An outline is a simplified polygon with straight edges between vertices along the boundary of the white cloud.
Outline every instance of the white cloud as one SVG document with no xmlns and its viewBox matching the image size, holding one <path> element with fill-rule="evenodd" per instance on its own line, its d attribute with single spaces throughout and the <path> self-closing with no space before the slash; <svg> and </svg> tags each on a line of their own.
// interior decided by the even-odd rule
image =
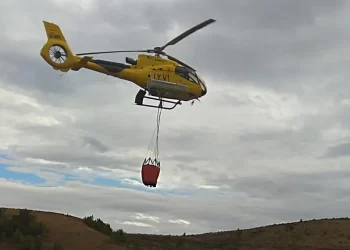
<svg viewBox="0 0 350 250">
<path fill-rule="evenodd" d="M 147 220 L 158 223 L 160 222 L 160 218 L 156 216 L 146 215 L 142 213 L 138 213 L 133 216 L 133 218 L 140 220 Z"/>
<path fill-rule="evenodd" d="M 140 227 L 152 227 L 152 225 L 147 224 L 139 222 L 129 221 L 124 221 L 126 222 L 121 223 L 125 225 L 130 225 Z"/>
<path fill-rule="evenodd" d="M 170 223 L 179 224 L 184 224 L 188 225 L 191 223 L 185 220 L 179 219 L 176 220 L 169 220 Z"/>
</svg>

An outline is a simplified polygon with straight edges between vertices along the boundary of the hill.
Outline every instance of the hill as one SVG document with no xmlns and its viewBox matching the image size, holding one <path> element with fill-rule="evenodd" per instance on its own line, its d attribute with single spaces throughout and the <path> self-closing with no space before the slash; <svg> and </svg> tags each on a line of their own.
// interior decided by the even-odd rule
<svg viewBox="0 0 350 250">
<path fill-rule="evenodd" d="M 95 250 L 99 249 L 104 250 L 124 250 L 126 248 L 112 242 L 112 240 L 107 236 L 87 226 L 83 220 L 76 217 L 50 212 L 2 208 L 0 215 L 0 229 L 2 236 L 0 236 L 0 249 L 19 250 L 43 250 L 47 249 L 58 250 Z M 35 223 L 45 228 L 44 233 L 38 234 L 35 230 Z M 11 219 L 21 214 L 22 214 L 19 219 L 11 220 Z M 28 220 L 28 212 L 33 219 Z"/>
<path fill-rule="evenodd" d="M 13 209 L 0 209 L 0 249 L 18 250 L 43 250 L 47 249 L 58 250 L 111 250 L 134 249 L 223 249 L 262 250 L 275 249 L 326 250 L 335 249 L 333 250 L 350 249 L 350 219 L 346 218 L 324 219 L 265 226 L 256 228 L 194 235 L 173 236 L 167 235 L 128 234 L 121 229 L 115 231 L 111 229 L 110 225 L 92 216 L 81 218 L 50 212 Z"/>
</svg>

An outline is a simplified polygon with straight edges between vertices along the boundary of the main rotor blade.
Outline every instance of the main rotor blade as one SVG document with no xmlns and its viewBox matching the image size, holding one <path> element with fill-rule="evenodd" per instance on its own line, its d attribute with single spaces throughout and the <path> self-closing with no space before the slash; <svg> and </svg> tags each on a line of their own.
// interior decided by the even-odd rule
<svg viewBox="0 0 350 250">
<path fill-rule="evenodd" d="M 131 52 L 150 52 L 153 50 L 121 50 L 117 51 L 109 51 L 93 52 L 83 53 L 75 54 L 79 56 L 82 55 L 86 55 L 101 54 L 116 53 Z"/>
<path fill-rule="evenodd" d="M 194 71 L 196 71 L 196 70 L 187 64 L 186 64 L 178 59 L 175 58 L 169 55 L 166 56 L 169 58 L 169 59 L 174 61 L 181 65 L 186 67 Z"/>
<path fill-rule="evenodd" d="M 164 50 L 167 46 L 172 45 L 174 45 L 186 37 L 198 30 L 203 28 L 208 25 L 216 21 L 217 20 L 211 19 L 209 19 L 195 26 L 184 32 L 175 38 L 168 42 L 168 43 L 161 47 L 161 50 Z"/>
</svg>

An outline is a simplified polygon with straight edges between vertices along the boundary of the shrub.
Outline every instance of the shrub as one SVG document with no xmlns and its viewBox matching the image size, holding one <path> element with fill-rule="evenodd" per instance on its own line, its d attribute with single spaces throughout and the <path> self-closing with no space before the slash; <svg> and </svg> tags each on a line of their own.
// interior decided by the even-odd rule
<svg viewBox="0 0 350 250">
<path fill-rule="evenodd" d="M 85 223 L 85 224 L 94 229 L 106 235 L 110 236 L 113 231 L 109 224 L 103 222 L 100 218 L 96 220 L 95 221 L 93 216 L 88 216 L 90 217 L 84 217 L 83 219 Z"/>
<path fill-rule="evenodd" d="M 122 229 L 118 229 L 117 231 L 112 232 L 111 236 L 110 236 L 112 240 L 112 241 L 118 243 L 116 242 L 122 243 L 126 242 L 126 234 Z"/>
<path fill-rule="evenodd" d="M 83 220 L 87 226 L 88 226 L 110 237 L 111 240 L 116 243 L 122 243 L 126 242 L 126 233 L 122 230 L 124 229 L 119 229 L 115 231 L 111 228 L 110 224 L 103 222 L 100 218 L 96 219 L 94 219 L 93 215 L 85 217 L 84 216 Z"/>
<path fill-rule="evenodd" d="M 43 241 L 47 231 L 43 224 L 36 221 L 36 217 L 27 209 L 21 209 L 18 214 L 11 217 L 5 215 L 5 209 L 0 209 L 0 241 L 5 242 L 12 242 L 18 245 L 20 250 L 41 250 Z"/>
</svg>

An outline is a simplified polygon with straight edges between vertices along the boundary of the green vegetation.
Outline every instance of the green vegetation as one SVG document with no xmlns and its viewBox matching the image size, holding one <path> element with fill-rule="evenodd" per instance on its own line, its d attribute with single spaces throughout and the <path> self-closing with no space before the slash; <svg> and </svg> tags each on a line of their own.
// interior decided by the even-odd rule
<svg viewBox="0 0 350 250">
<path fill-rule="evenodd" d="M 124 229 L 119 229 L 115 231 L 111 228 L 110 224 L 103 222 L 100 218 L 96 219 L 95 220 L 92 214 L 91 216 L 85 217 L 83 219 L 86 225 L 105 235 L 109 236 L 114 243 L 124 243 L 127 241 L 126 237 L 126 233 L 122 230 Z"/>
<path fill-rule="evenodd" d="M 48 231 L 46 227 L 43 224 L 36 221 L 36 217 L 32 215 L 30 211 L 26 209 L 20 209 L 19 213 L 11 216 L 7 214 L 7 209 L 3 208 L 0 208 L 0 243 L 9 243 L 16 244 L 18 250 L 35 250 L 56 249 L 51 247 L 53 246 L 43 244 Z"/>
</svg>

